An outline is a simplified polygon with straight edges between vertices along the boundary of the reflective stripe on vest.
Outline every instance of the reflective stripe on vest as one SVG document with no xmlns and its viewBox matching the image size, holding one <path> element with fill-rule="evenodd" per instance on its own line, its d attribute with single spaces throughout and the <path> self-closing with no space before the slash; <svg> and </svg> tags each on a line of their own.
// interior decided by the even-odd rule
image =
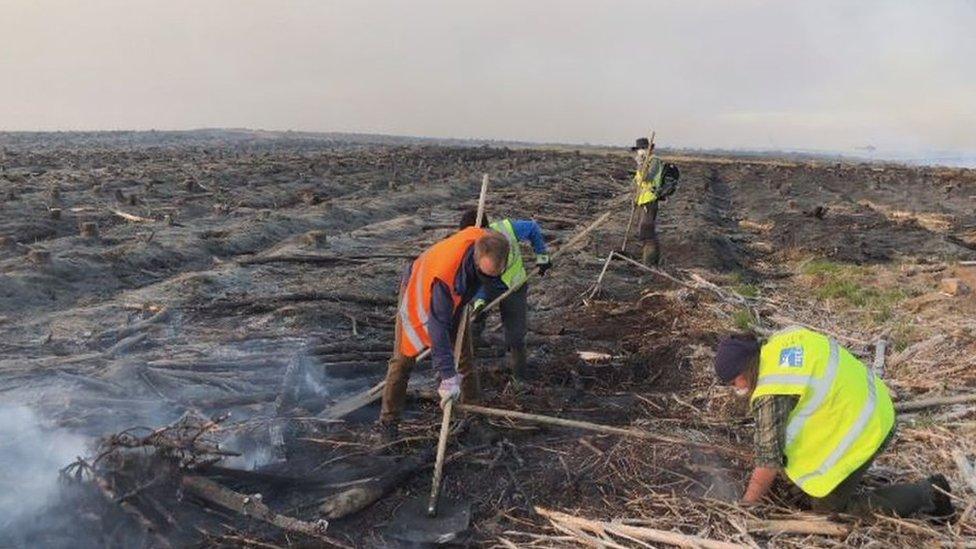
<svg viewBox="0 0 976 549">
<path fill-rule="evenodd" d="M 826 336 L 803 328 L 790 328 L 773 335 L 761 350 L 759 375 L 752 399 L 769 395 L 795 395 L 800 399 L 790 415 L 786 428 L 785 455 L 787 476 L 807 493 L 815 497 L 824 497 L 853 472 L 870 459 L 885 440 L 894 423 L 894 410 L 886 386 L 877 378 L 859 360 Z"/>
<path fill-rule="evenodd" d="M 460 304 L 461 296 L 455 293 L 454 282 L 464 257 L 471 246 L 487 232 L 484 228 L 468 227 L 449 237 L 436 243 L 419 256 L 412 265 L 409 278 L 403 290 L 398 312 L 400 323 L 400 351 L 404 356 L 415 357 L 432 343 L 427 327 L 429 319 L 432 296 L 432 288 L 435 281 L 441 281 L 449 288 L 455 308 Z"/>
<path fill-rule="evenodd" d="M 505 236 L 509 242 L 509 252 L 506 269 L 500 277 L 502 281 L 508 288 L 512 288 L 526 280 L 527 274 L 525 269 L 519 244 L 511 220 L 507 219 L 503 219 L 490 224 L 490 228 L 499 232 Z"/>
<path fill-rule="evenodd" d="M 648 172 L 649 178 L 643 174 L 639 170 L 635 173 L 634 180 L 639 189 L 636 201 L 637 205 L 641 205 L 652 202 L 657 199 L 656 193 L 660 186 L 663 173 L 663 164 L 656 156 L 652 156 L 648 164 Z"/>
</svg>

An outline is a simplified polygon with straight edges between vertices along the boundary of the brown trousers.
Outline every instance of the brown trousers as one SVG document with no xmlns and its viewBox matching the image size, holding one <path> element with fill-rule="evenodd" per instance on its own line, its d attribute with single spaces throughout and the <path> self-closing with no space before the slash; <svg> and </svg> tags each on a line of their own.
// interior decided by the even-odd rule
<svg viewBox="0 0 976 549">
<path fill-rule="evenodd" d="M 394 348 L 388 363 L 388 368 L 382 396 L 382 405 L 380 419 L 382 423 L 398 422 L 404 409 L 409 378 L 416 361 L 416 357 L 409 357 L 402 354 L 400 346 L 400 318 L 397 314 L 396 319 Z M 461 394 L 461 401 L 467 403 L 473 403 L 477 401 L 479 390 L 479 385 L 477 373 L 474 367 L 474 353 L 473 340 L 469 330 L 465 328 L 457 370 L 462 375 Z"/>
</svg>

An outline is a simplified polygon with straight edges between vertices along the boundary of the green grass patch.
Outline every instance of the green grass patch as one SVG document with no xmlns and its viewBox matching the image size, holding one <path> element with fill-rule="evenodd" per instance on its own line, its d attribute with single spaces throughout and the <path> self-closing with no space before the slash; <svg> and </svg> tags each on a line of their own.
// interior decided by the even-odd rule
<svg viewBox="0 0 976 549">
<path fill-rule="evenodd" d="M 742 283 L 736 284 L 731 287 L 732 290 L 742 296 L 748 298 L 755 298 L 759 296 L 759 287 L 753 284 Z"/>
<path fill-rule="evenodd" d="M 806 275 L 815 276 L 833 275 L 838 274 L 852 267 L 845 265 L 826 259 L 814 259 L 803 264 L 801 268 L 801 273 Z"/>
<path fill-rule="evenodd" d="M 751 313 L 748 309 L 739 309 L 734 314 L 732 320 L 736 328 L 741 331 L 749 331 L 754 327 L 755 320 Z"/>
<path fill-rule="evenodd" d="M 842 301 L 851 306 L 868 310 L 873 320 L 880 323 L 893 319 L 895 307 L 909 297 L 909 293 L 903 288 L 881 288 L 876 286 L 874 276 L 870 268 L 854 265 L 848 265 L 824 259 L 815 259 L 804 264 L 800 270 L 803 274 L 817 278 L 812 290 L 817 298 L 823 300 L 829 299 Z"/>
</svg>

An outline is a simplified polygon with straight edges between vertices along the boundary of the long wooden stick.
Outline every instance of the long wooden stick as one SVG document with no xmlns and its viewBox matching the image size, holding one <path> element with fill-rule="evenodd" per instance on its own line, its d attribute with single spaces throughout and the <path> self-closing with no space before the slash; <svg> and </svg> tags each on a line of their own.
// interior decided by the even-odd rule
<svg viewBox="0 0 976 549">
<path fill-rule="evenodd" d="M 442 421 L 438 440 L 433 477 L 427 512 L 430 517 L 436 516 L 447 446 L 454 403 L 453 399 L 448 399 L 443 405 Z M 454 352 L 454 359 L 455 369 L 458 370 L 465 337 L 467 333 L 470 319 L 471 306 L 465 305 L 457 329 Z M 485 206 L 489 182 L 489 177 L 487 173 L 482 176 L 483 178 L 480 192 L 475 226 L 480 228 L 483 224 Z"/>
<path fill-rule="evenodd" d="M 602 433 L 667 443 L 685 446 L 690 446 L 723 452 L 738 457 L 742 457 L 743 453 L 736 450 L 708 443 L 702 443 L 633 428 L 609 426 L 590 422 L 574 420 L 510 410 L 499 409 L 469 404 L 460 403 L 456 406 L 459 410 L 483 415 L 516 419 L 537 423 L 585 430 Z"/>
<path fill-rule="evenodd" d="M 911 411 L 924 409 L 941 405 L 952 404 L 956 404 L 976 401 L 976 393 L 965 394 L 934 398 L 903 402 L 898 402 L 894 404 L 895 410 L 901 412 Z"/>
<path fill-rule="evenodd" d="M 751 532 L 761 532 L 771 534 L 790 534 L 835 536 L 840 537 L 847 536 L 852 528 L 848 525 L 830 521 L 825 519 L 788 519 L 786 520 L 755 520 L 746 522 L 746 528 Z"/>
<path fill-rule="evenodd" d="M 427 512 L 429 517 L 436 517 L 444 464 L 454 404 L 453 399 L 448 399 L 443 406 L 443 411 L 442 420 L 436 452 L 436 458 L 430 496 L 429 496 Z"/>
<path fill-rule="evenodd" d="M 482 227 L 484 218 L 487 191 L 489 183 L 489 174 L 483 174 L 482 185 L 479 197 L 475 227 Z"/>
<path fill-rule="evenodd" d="M 637 203 L 637 191 L 635 191 L 634 196 L 632 203 L 632 209 L 629 218 L 624 238 L 621 246 L 619 252 L 625 252 L 636 213 L 638 208 Z"/>
<path fill-rule="evenodd" d="M 639 196 L 640 188 L 636 183 L 633 200 L 632 209 L 622 244 L 620 249 L 621 253 L 625 251 L 637 209 L 637 200 Z M 651 148 L 653 145 L 656 132 L 652 131 L 649 140 L 649 146 L 647 155 L 643 159 L 638 171 L 643 179 L 649 166 L 651 155 Z"/>
</svg>

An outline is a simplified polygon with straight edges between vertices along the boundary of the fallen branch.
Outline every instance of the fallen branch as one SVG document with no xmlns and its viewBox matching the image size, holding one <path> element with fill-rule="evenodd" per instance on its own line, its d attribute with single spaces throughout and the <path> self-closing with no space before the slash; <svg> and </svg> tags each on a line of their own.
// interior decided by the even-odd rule
<svg viewBox="0 0 976 549">
<path fill-rule="evenodd" d="M 434 449 L 429 449 L 415 455 L 407 457 L 396 464 L 386 473 L 379 477 L 372 478 L 327 498 L 319 505 L 319 513 L 330 519 L 338 519 L 355 513 L 371 505 L 413 475 L 431 464 L 434 457 Z"/>
<path fill-rule="evenodd" d="M 114 339 L 118 342 L 149 327 L 154 324 L 167 320 L 170 314 L 170 309 L 164 307 L 152 316 L 146 319 L 134 323 L 126 327 L 112 330 L 108 330 L 99 334 L 98 339 L 102 340 L 107 339 Z"/>
<path fill-rule="evenodd" d="M 365 259 L 328 255 L 279 255 L 281 256 L 259 257 L 245 259 L 238 261 L 238 265 L 253 265 L 275 263 L 297 263 L 320 264 L 352 263 L 357 264 L 366 263 Z"/>
<path fill-rule="evenodd" d="M 738 549 L 743 545 L 730 543 L 702 537 L 667 531 L 647 527 L 628 525 L 617 520 L 608 522 L 587 519 L 543 508 L 538 506 L 534 508 L 536 513 L 547 518 L 555 525 L 560 525 L 566 528 L 563 532 L 571 532 L 579 530 L 591 531 L 601 537 L 610 534 L 626 539 L 632 539 L 640 541 L 662 543 L 680 547 L 712 549 Z"/>
<path fill-rule="evenodd" d="M 132 222 L 151 223 L 155 221 L 155 220 L 131 214 L 118 210 L 109 208 L 109 211 L 115 215 L 124 219 Z"/>
<path fill-rule="evenodd" d="M 634 428 L 609 426 L 595 423 L 522 412 L 492 408 L 468 404 L 457 404 L 458 409 L 463 411 L 497 417 L 523 420 L 537 423 L 579 429 L 613 435 L 617 435 L 659 442 L 664 442 L 682 446 L 692 446 L 698 448 L 718 451 L 738 457 L 745 455 L 740 451 L 708 443 L 703 443 L 669 436 Z"/>
<path fill-rule="evenodd" d="M 917 400 L 904 402 L 897 402 L 894 406 L 896 411 L 901 412 L 912 411 L 924 409 L 942 405 L 957 404 L 976 401 L 976 393 L 966 394 Z"/>
<path fill-rule="evenodd" d="M 345 548 L 350 547 L 324 534 L 329 523 L 323 520 L 312 523 L 277 513 L 272 510 L 255 497 L 245 495 L 227 488 L 207 478 L 187 475 L 182 478 L 181 484 L 184 489 L 206 501 L 236 512 L 242 515 L 252 517 L 287 531 L 301 533 L 317 539 L 332 546 Z"/>
<path fill-rule="evenodd" d="M 850 526 L 824 519 L 794 519 L 792 520 L 757 520 L 747 522 L 747 528 L 749 532 L 760 532 L 773 535 L 784 534 L 817 535 L 844 537 L 850 533 Z"/>
</svg>

